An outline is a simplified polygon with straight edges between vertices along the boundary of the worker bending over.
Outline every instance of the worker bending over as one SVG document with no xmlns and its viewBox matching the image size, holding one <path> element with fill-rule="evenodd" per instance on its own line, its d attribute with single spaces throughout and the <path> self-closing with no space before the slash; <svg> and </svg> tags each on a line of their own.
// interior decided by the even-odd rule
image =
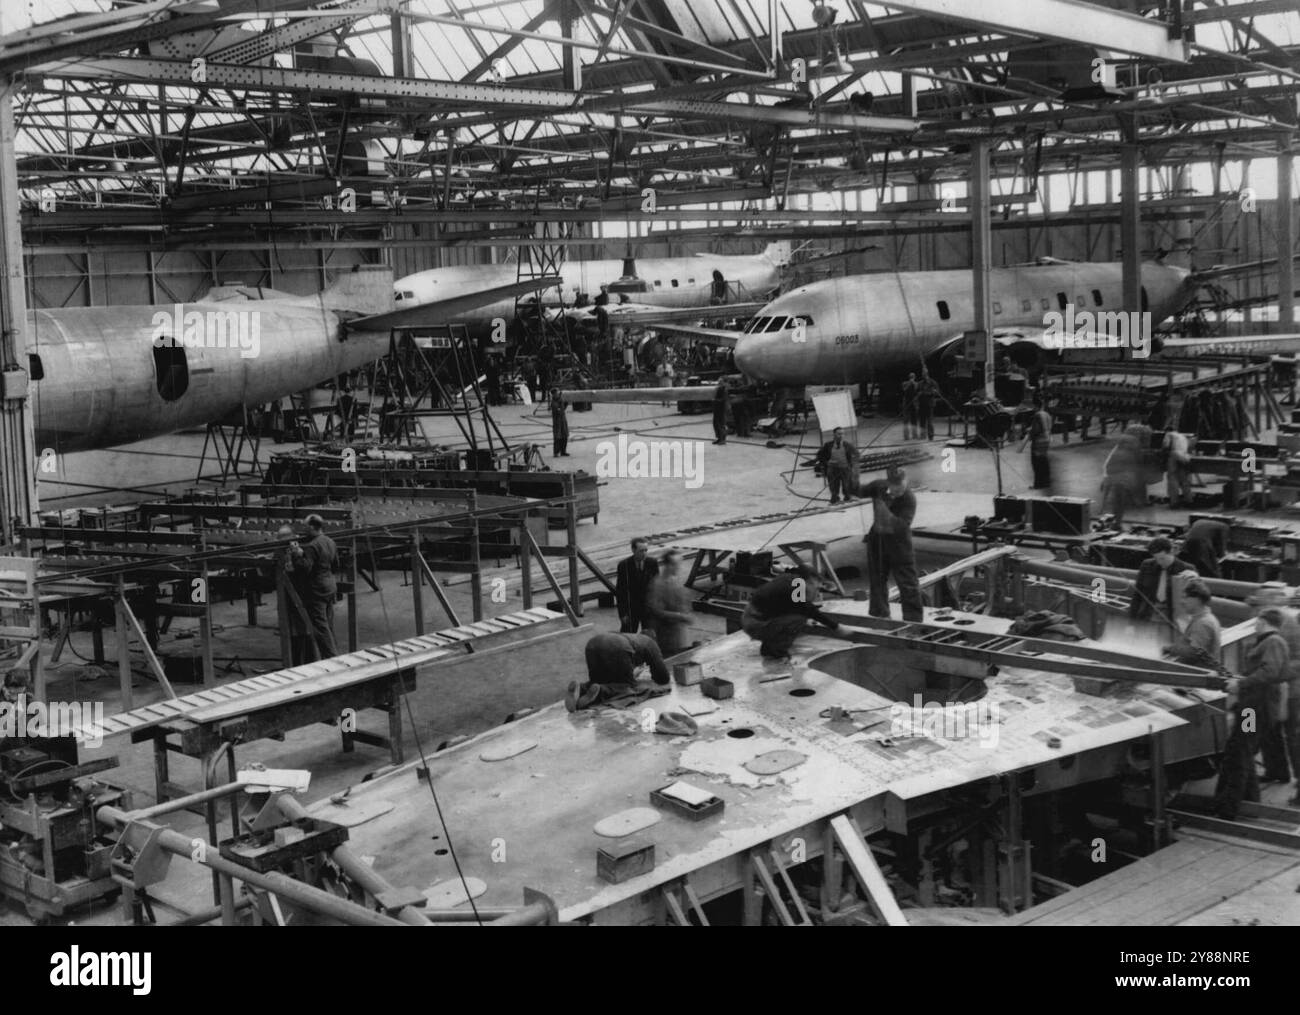
<svg viewBox="0 0 1300 1015">
<path fill-rule="evenodd" d="M 816 604 L 821 587 L 815 569 L 801 564 L 795 571 L 776 578 L 761 586 L 752 596 L 742 617 L 742 629 L 752 639 L 760 642 L 760 654 L 766 658 L 779 659 L 788 658 L 796 638 L 811 620 L 834 631 L 839 625 L 825 615 Z"/>
<path fill-rule="evenodd" d="M 862 488 L 862 496 L 872 498 L 874 514 L 872 526 L 864 540 L 868 550 L 868 570 L 870 586 L 870 615 L 878 617 L 890 618 L 888 583 L 891 577 L 898 587 L 904 620 L 920 622 L 925 618 L 916 567 L 911 527 L 916 511 L 916 501 L 902 467 L 894 466 L 889 468 L 886 480 L 874 480 Z"/>
<path fill-rule="evenodd" d="M 669 683 L 669 673 L 657 642 L 647 634 L 599 633 L 588 641 L 584 649 L 589 680 L 585 684 L 575 680 L 569 684 L 566 695 L 566 708 L 572 712 L 626 695 L 641 693 L 644 689 L 638 687 L 636 672 L 639 667 L 648 666 L 654 685 L 661 687 Z"/>
</svg>

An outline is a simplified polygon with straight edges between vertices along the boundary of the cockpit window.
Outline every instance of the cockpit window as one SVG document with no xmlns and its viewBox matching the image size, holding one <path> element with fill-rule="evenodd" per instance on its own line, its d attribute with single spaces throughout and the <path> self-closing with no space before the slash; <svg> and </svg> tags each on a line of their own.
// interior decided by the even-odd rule
<svg viewBox="0 0 1300 1015">
<path fill-rule="evenodd" d="M 814 323 L 814 319 L 809 315 L 805 314 L 790 318 L 788 329 L 794 329 L 801 323 L 806 327 L 811 327 Z"/>
<path fill-rule="evenodd" d="M 775 332 L 783 329 L 787 320 L 787 317 L 775 317 L 770 319 L 768 326 L 765 329 L 766 332 Z"/>
<path fill-rule="evenodd" d="M 771 322 L 772 318 L 768 317 L 755 317 L 745 329 L 745 333 L 750 334 L 760 333 L 766 330 L 767 325 Z"/>
</svg>

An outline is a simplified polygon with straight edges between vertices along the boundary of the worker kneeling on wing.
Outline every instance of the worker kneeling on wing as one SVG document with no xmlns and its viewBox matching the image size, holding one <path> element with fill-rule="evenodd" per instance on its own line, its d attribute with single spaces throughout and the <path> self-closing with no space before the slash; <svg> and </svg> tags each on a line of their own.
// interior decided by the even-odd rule
<svg viewBox="0 0 1300 1015">
<path fill-rule="evenodd" d="M 566 707 L 572 712 L 626 696 L 651 697 L 668 692 L 669 672 L 655 638 L 646 635 L 619 632 L 596 634 L 587 643 L 584 651 L 589 678 L 585 684 L 575 680 L 569 684 L 566 695 Z M 637 669 L 643 666 L 648 666 L 654 687 L 637 683 Z"/>
<path fill-rule="evenodd" d="M 760 642 L 762 656 L 775 659 L 787 658 L 797 637 L 805 628 L 810 620 L 836 631 L 838 624 L 825 615 L 817 605 L 820 585 L 815 568 L 801 564 L 795 571 L 769 581 L 753 594 L 742 617 L 742 628 L 749 637 Z"/>
</svg>

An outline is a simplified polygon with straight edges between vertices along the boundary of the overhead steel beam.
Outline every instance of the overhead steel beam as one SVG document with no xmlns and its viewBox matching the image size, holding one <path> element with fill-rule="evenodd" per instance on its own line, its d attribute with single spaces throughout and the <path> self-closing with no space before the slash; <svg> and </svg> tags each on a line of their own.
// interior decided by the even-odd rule
<svg viewBox="0 0 1300 1015">
<path fill-rule="evenodd" d="M 1170 27 L 1165 23 L 1079 0 L 958 0 L 885 0 L 885 6 L 946 20 L 957 21 L 1014 35 L 1062 41 L 1092 48 L 1110 50 L 1165 62 L 1187 62 L 1190 54 L 1185 40 L 1170 37 Z"/>
<path fill-rule="evenodd" d="M 206 88 L 227 88 L 249 91 L 327 96 L 339 93 L 386 99 L 450 102 L 472 107 L 486 106 L 559 110 L 573 106 L 574 96 L 563 91 L 485 84 L 301 70 L 209 62 L 204 66 Z M 141 82 L 194 88 L 190 61 L 137 58 L 91 59 L 41 66 L 33 72 L 53 79 Z"/>
<path fill-rule="evenodd" d="M 573 107 L 575 97 L 569 92 L 498 85 L 295 70 L 273 67 L 207 63 L 205 70 L 207 87 L 272 92 L 287 92 L 323 95 L 345 93 L 363 97 L 441 101 L 476 106 L 558 110 Z M 826 112 L 731 102 L 710 102 L 682 99 L 636 101 L 632 96 L 625 111 L 647 114 L 715 120 L 747 121 L 806 128 L 833 128 L 892 133 L 910 133 L 920 128 L 923 122 L 909 118 Z M 39 68 L 46 77 L 90 80 L 135 81 L 193 87 L 190 62 L 136 58 L 89 59 Z"/>
<path fill-rule="evenodd" d="M 46 22 L 0 39 L 0 74 L 26 71 L 37 64 L 89 54 L 115 51 L 173 35 L 206 29 L 246 11 L 251 17 L 268 18 L 287 8 L 310 6 L 314 0 L 225 0 L 219 5 L 196 0 L 190 3 L 173 3 L 168 1 L 134 6 L 98 15 Z M 130 22 L 129 27 L 121 28 L 119 22 Z"/>
<path fill-rule="evenodd" d="M 392 13 L 398 9 L 397 0 L 356 0 L 354 2 L 331 8 L 320 15 L 297 18 L 278 28 L 272 29 L 204 54 L 207 59 L 218 62 L 243 63 L 256 61 L 301 42 L 307 41 L 335 31 L 384 12 Z"/>
<path fill-rule="evenodd" d="M 776 106 L 680 99 L 638 101 L 631 96 L 624 110 L 631 113 L 711 120 L 732 120 L 754 122 L 798 128 L 830 128 L 889 133 L 913 133 L 923 126 L 922 121 L 905 117 L 890 117 Z"/>
</svg>

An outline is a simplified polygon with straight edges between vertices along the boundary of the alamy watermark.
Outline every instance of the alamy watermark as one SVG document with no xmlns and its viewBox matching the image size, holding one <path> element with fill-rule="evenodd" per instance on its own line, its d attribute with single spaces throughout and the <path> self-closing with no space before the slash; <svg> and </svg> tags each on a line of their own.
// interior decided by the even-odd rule
<svg viewBox="0 0 1300 1015">
<path fill-rule="evenodd" d="M 98 748 L 103 742 L 104 706 L 102 702 L 72 702 L 60 701 L 47 703 L 28 699 L 26 694 L 19 694 L 14 701 L 0 701 L 0 740 L 19 737 L 34 738 L 74 737 L 86 748 Z"/>
<path fill-rule="evenodd" d="M 1062 311 L 1050 311 L 1044 314 L 1044 348 L 1056 350 L 1102 349 L 1131 349 L 1135 358 L 1145 358 L 1150 355 L 1152 346 L 1152 315 L 1145 311 L 1139 312 L 1076 310 L 1075 304 L 1067 304 Z"/>
<path fill-rule="evenodd" d="M 703 484 L 703 467 L 704 447 L 701 441 L 629 439 L 628 435 L 620 434 L 616 441 L 601 441 L 596 448 L 597 453 L 596 474 L 598 478 L 635 478 L 682 479 L 685 489 L 699 489 Z"/>
<path fill-rule="evenodd" d="M 240 357 L 248 359 L 260 356 L 261 342 L 260 311 L 255 309 L 199 310 L 195 309 L 185 310 L 182 304 L 174 304 L 171 310 L 159 310 L 153 315 L 151 341 L 155 349 L 169 348 L 239 350 Z"/>
<path fill-rule="evenodd" d="M 947 740 L 977 739 L 981 747 L 994 748 L 998 743 L 1001 717 L 1000 708 L 996 702 L 941 703 L 933 701 L 925 702 L 921 695 L 914 695 L 912 705 L 897 701 L 890 708 L 890 735 L 896 737 L 922 737 Z"/>
</svg>

